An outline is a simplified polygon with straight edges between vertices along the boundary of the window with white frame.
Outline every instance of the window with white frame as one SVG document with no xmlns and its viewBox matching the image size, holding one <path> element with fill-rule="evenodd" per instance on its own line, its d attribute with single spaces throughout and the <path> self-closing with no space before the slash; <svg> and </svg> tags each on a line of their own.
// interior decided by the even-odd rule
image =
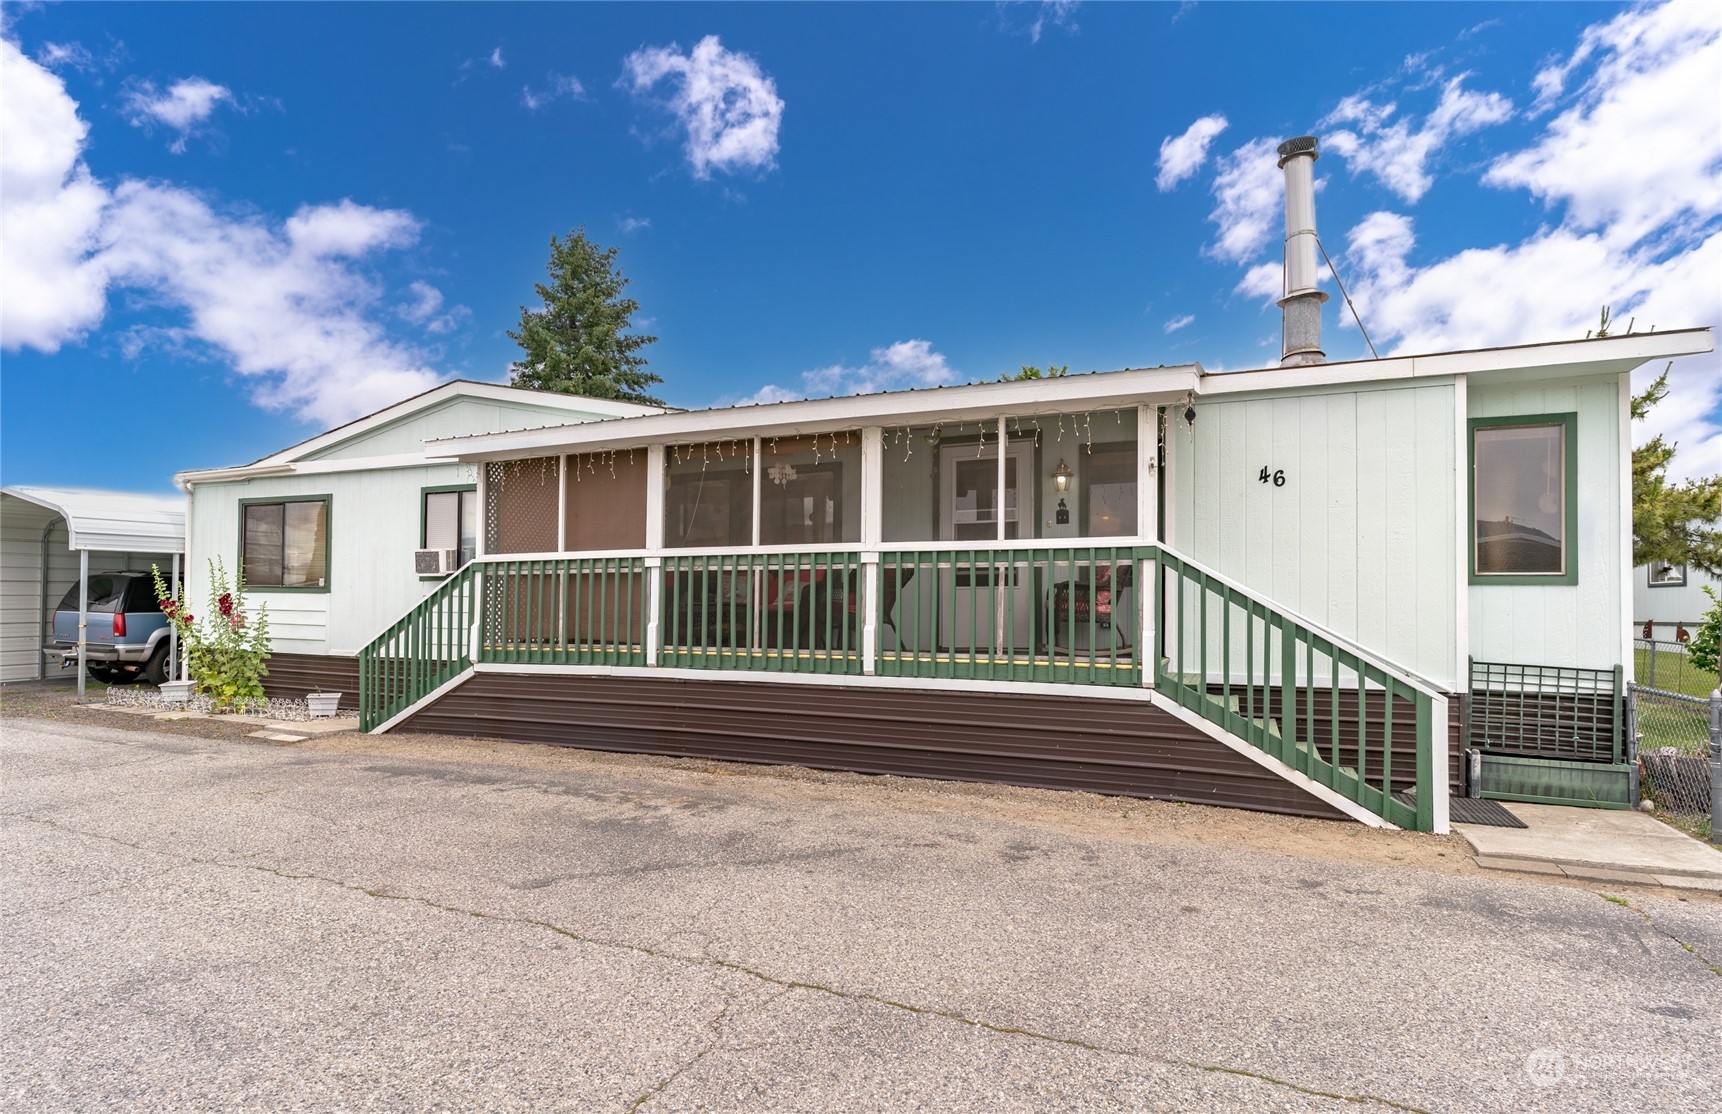
<svg viewBox="0 0 1722 1114">
<path fill-rule="evenodd" d="M 423 492 L 421 549 L 458 550 L 458 565 L 464 565 L 475 557 L 478 513 L 478 499 L 475 486 L 456 489 L 433 489 Z"/>
</svg>

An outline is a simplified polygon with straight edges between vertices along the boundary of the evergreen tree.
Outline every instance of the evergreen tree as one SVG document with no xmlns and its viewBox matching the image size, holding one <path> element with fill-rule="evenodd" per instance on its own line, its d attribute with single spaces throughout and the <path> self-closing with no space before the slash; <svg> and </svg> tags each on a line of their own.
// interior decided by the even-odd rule
<svg viewBox="0 0 1722 1114">
<path fill-rule="evenodd" d="M 1633 559 L 1635 566 L 1657 561 L 1696 568 L 1714 576 L 1722 576 L 1722 530 L 1717 527 L 1722 517 L 1722 474 L 1675 483 L 1667 481 L 1666 467 L 1678 448 L 1659 435 L 1632 451 Z M 1657 380 L 1631 400 L 1631 418 L 1641 420 L 1667 393 L 1667 367 Z"/>
<path fill-rule="evenodd" d="M 638 302 L 622 295 L 627 282 L 615 265 L 616 247 L 603 248 L 589 240 L 581 227 L 562 240 L 552 236 L 547 283 L 534 286 L 543 304 L 541 310 L 522 306 L 519 328 L 507 334 L 523 349 L 524 357 L 511 365 L 511 383 L 516 386 L 652 405 L 664 404 L 647 391 L 662 378 L 644 369 L 648 361 L 637 352 L 658 338 L 631 332 L 631 316 L 639 311 Z"/>
</svg>

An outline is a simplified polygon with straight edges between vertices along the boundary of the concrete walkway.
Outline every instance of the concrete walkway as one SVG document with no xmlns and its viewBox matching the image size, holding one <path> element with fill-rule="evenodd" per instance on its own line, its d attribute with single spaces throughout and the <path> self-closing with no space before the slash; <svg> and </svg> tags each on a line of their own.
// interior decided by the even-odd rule
<svg viewBox="0 0 1722 1114">
<path fill-rule="evenodd" d="M 1479 865 L 1490 868 L 1557 875 L 1595 881 L 1611 881 L 1722 892 L 1722 852 L 1644 814 L 1631 811 L 1514 803 L 1504 806 L 1528 825 L 1524 830 L 1454 823 L 1453 829 L 1472 847 Z"/>
</svg>

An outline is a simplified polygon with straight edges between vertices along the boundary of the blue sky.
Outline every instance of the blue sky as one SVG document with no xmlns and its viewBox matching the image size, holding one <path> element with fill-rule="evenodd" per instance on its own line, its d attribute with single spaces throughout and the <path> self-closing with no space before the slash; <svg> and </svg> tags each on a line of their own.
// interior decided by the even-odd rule
<svg viewBox="0 0 1722 1114">
<path fill-rule="evenodd" d="M 1643 326 L 1722 325 L 1722 6 L 1679 4 L 991 5 L 7 5 L 3 35 L 4 218 L 0 479 L 162 491 L 176 470 L 244 462 L 453 376 L 500 381 L 518 350 L 506 335 L 544 268 L 549 237 L 578 226 L 619 250 L 666 399 L 679 406 L 994 378 L 1026 362 L 1081 371 L 1197 361 L 1212 369 L 1266 366 L 1277 358 L 1280 182 L 1271 147 L 1297 133 L 1322 135 L 1317 223 L 1381 351 L 1429 351 L 1582 336 L 1604 302 Z M 1680 472 L 1722 470 L 1722 365 L 1710 356 L 1677 366 L 1674 396 L 1648 424 L 1681 440 Z M 1368 354 L 1336 298 L 1325 319 L 1330 359 Z"/>
</svg>

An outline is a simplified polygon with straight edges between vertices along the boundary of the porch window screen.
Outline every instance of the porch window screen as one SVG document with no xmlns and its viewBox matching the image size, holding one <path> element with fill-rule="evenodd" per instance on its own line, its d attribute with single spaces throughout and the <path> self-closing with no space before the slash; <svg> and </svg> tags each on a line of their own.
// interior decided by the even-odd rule
<svg viewBox="0 0 1722 1114">
<path fill-rule="evenodd" d="M 643 449 L 573 455 L 568 458 L 569 473 L 566 485 L 567 550 L 586 551 L 644 548 L 646 541 L 647 452 Z"/>
<path fill-rule="evenodd" d="M 1576 527 L 1576 489 L 1573 472 L 1575 414 L 1472 420 L 1472 581 L 1479 583 L 1576 583 L 1575 553 Z"/>
<path fill-rule="evenodd" d="M 861 453 L 859 432 L 838 432 L 806 437 L 763 438 L 761 444 L 761 543 L 765 545 L 827 544 L 859 541 L 860 535 L 860 503 Z"/>
<path fill-rule="evenodd" d="M 477 495 L 474 489 L 453 491 L 431 491 L 424 494 L 422 549 L 459 550 L 459 563 L 464 565 L 476 555 L 477 520 Z"/>
<path fill-rule="evenodd" d="M 753 498 L 752 441 L 730 441 L 674 446 L 666 450 L 666 473 L 664 543 L 666 547 L 746 547 L 752 545 Z"/>
<path fill-rule="evenodd" d="M 249 587 L 324 589 L 328 588 L 329 502 L 325 496 L 313 499 L 276 502 L 244 503 L 241 545 L 241 566 L 245 582 Z"/>
</svg>

